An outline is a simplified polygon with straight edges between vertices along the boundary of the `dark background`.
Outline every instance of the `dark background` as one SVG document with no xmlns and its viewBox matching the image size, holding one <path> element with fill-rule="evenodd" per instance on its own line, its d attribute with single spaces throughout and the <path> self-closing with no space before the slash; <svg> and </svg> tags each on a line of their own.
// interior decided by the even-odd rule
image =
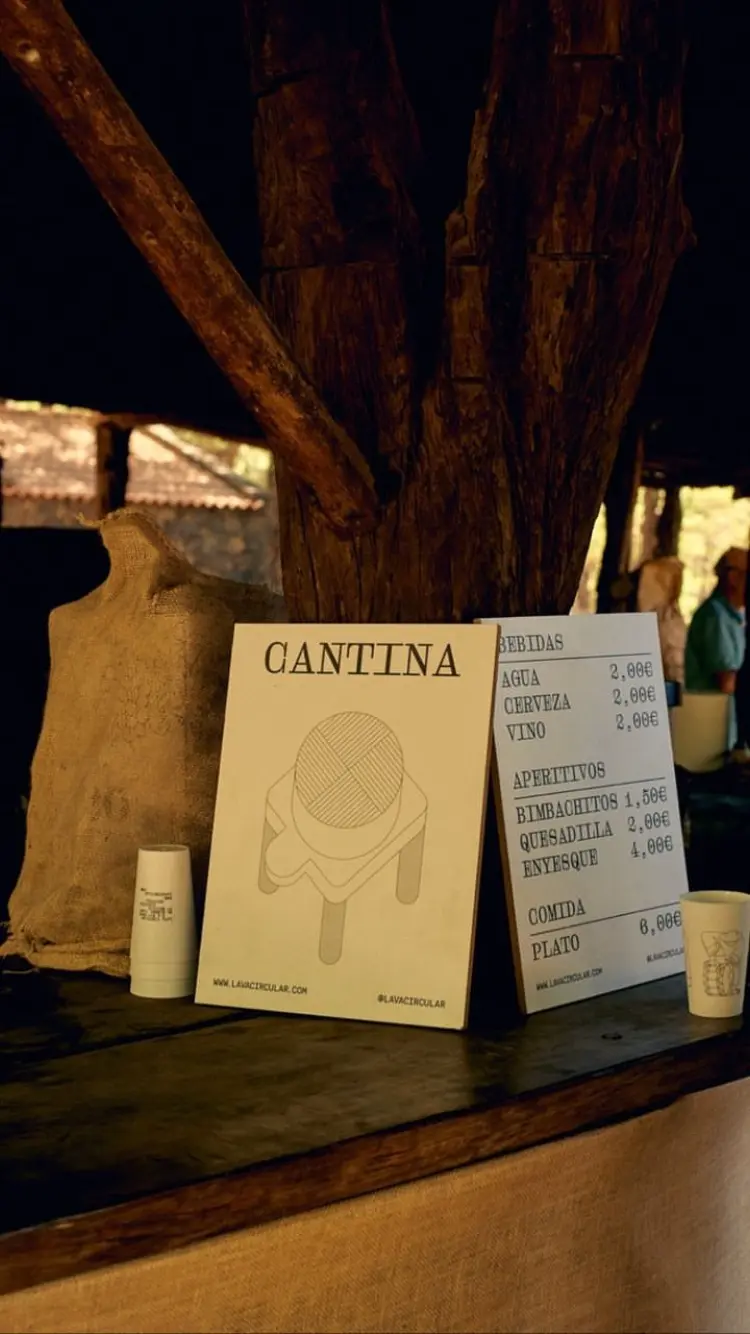
<svg viewBox="0 0 750 1334">
<path fill-rule="evenodd" d="M 203 424 L 248 425 L 233 393 L 173 307 L 65 145 L 4 62 L 0 62 L 0 157 L 3 179 L 0 207 L 0 396 L 181 417 Z M 655 340 L 642 394 L 650 418 L 662 423 L 649 442 L 653 456 L 692 464 L 690 480 L 731 481 L 746 457 L 747 314 L 750 303 L 750 194 L 744 181 L 750 126 L 746 55 L 750 30 L 748 8 L 726 0 L 707 5 L 696 1 L 688 9 L 690 48 L 685 95 L 685 190 L 699 244 L 679 262 Z M 252 286 L 258 273 L 252 157 L 252 105 L 241 0 L 72 0 L 67 7 L 103 63 L 203 211 L 224 249 Z M 472 117 L 486 69 L 492 8 L 491 0 L 463 0 L 459 15 L 428 0 L 399 0 L 393 7 L 395 40 L 432 169 L 429 189 L 440 196 L 446 214 L 461 197 Z"/>
</svg>

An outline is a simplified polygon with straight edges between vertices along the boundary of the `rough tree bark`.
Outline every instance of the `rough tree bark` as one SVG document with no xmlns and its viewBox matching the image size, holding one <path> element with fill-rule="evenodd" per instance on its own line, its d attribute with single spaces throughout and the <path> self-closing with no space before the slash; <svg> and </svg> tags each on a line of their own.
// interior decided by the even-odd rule
<svg viewBox="0 0 750 1334">
<path fill-rule="evenodd" d="M 680 193 L 682 42 L 679 6 L 668 0 L 538 0 L 506 0 L 499 6 L 488 61 L 488 81 L 471 140 L 464 203 L 447 219 L 437 337 L 426 341 L 423 318 L 436 282 L 425 240 L 435 233 L 422 180 L 419 135 L 398 68 L 385 7 L 376 0 L 360 0 L 355 16 L 333 0 L 316 7 L 314 24 L 306 18 L 306 0 L 246 0 L 257 107 L 255 138 L 263 245 L 262 300 L 336 415 L 358 441 L 377 477 L 400 480 L 375 531 L 342 543 L 310 508 L 282 461 L 278 473 L 285 592 L 293 615 L 324 619 L 453 619 L 485 614 L 567 611 L 573 602 L 590 535 L 627 414 L 635 395 L 674 261 L 690 237 Z"/>
<path fill-rule="evenodd" d="M 442 169 L 439 158 L 426 162 L 398 63 L 385 1 L 246 0 L 257 114 L 255 138 L 263 245 L 263 303 L 291 344 L 304 376 L 231 268 L 191 202 L 55 0 L 0 0 L 0 46 L 59 128 L 196 332 L 267 428 L 277 457 L 285 591 L 291 614 L 325 620 L 465 619 L 481 614 L 566 611 L 570 607 L 624 421 L 635 396 L 674 261 L 690 235 L 679 185 L 683 51 L 680 0 L 504 0 L 486 0 L 487 14 L 497 13 L 488 50 L 486 87 L 471 91 L 476 112 L 463 201 L 446 220 L 427 181 Z M 380 505 L 377 527 L 347 538 L 374 510 L 374 480 Z M 426 26 L 436 22 L 432 0 L 416 0 Z M 313 488 L 329 522 L 309 498 Z"/>
</svg>

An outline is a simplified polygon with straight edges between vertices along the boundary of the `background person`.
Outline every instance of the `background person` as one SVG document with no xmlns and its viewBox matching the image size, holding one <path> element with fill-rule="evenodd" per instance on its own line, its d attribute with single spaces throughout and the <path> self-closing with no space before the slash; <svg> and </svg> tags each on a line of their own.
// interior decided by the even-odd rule
<svg viewBox="0 0 750 1334">
<path fill-rule="evenodd" d="M 719 692 L 733 696 L 738 672 L 744 660 L 746 640 L 745 615 L 745 592 L 748 554 L 746 549 L 732 547 L 722 555 L 716 565 L 717 584 L 710 596 L 696 610 L 689 629 L 685 657 L 685 688 L 693 692 Z M 732 749 L 736 740 L 736 720 L 734 704 L 732 699 L 727 748 Z"/>
</svg>

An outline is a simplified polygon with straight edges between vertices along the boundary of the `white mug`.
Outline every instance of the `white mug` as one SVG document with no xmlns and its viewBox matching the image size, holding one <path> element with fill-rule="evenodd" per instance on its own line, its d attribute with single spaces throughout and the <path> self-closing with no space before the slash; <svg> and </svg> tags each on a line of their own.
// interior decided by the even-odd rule
<svg viewBox="0 0 750 1334">
<path fill-rule="evenodd" d="M 131 944 L 131 993 L 141 997 L 172 998 L 193 995 L 195 988 L 197 945 L 190 851 L 186 845 L 164 844 L 143 847 L 138 850 Z"/>
</svg>

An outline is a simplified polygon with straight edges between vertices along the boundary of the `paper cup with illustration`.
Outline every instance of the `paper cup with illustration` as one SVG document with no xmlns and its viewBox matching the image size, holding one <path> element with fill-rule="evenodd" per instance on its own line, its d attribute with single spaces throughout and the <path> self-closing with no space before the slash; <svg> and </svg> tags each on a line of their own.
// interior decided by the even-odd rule
<svg viewBox="0 0 750 1334">
<path fill-rule="evenodd" d="M 146 997 L 180 997 L 194 994 L 195 986 L 197 945 L 190 851 L 188 846 L 165 844 L 139 848 L 138 854 L 131 945 L 131 993 Z"/>
<path fill-rule="evenodd" d="M 750 936 L 750 895 L 727 891 L 701 891 L 681 896 L 681 909 L 689 1009 L 692 1014 L 703 1017 L 716 1018 L 737 1016 L 743 1012 Z"/>
</svg>

